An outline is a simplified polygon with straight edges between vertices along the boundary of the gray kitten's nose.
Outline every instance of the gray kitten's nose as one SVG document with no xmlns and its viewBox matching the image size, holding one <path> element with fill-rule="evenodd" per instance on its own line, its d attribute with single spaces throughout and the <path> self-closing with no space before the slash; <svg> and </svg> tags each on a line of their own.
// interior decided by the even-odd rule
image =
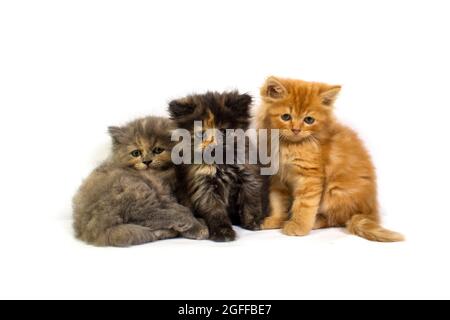
<svg viewBox="0 0 450 320">
<path fill-rule="evenodd" d="M 149 165 L 152 163 L 152 160 L 148 160 L 150 161 L 143 161 L 144 164 L 148 166 Z"/>
</svg>

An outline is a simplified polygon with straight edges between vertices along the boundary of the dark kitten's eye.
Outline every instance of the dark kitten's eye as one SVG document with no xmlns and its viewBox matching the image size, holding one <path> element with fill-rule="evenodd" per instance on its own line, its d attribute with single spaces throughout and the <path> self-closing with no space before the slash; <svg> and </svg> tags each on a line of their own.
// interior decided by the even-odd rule
<svg viewBox="0 0 450 320">
<path fill-rule="evenodd" d="M 315 121 L 316 120 L 312 117 L 309 116 L 304 118 L 304 122 L 310 125 L 314 123 Z"/>
<path fill-rule="evenodd" d="M 131 155 L 136 158 L 141 156 L 142 154 L 143 153 L 139 150 L 135 150 L 131 152 Z"/>
<path fill-rule="evenodd" d="M 289 114 L 283 114 L 281 117 L 282 120 L 285 121 L 290 121 L 292 118 L 293 117 Z"/>
<path fill-rule="evenodd" d="M 199 139 L 203 139 L 203 135 L 204 135 L 202 131 L 199 131 L 195 133 L 195 137 Z"/>
<path fill-rule="evenodd" d="M 229 129 L 221 129 L 219 130 L 223 137 L 228 137 L 233 135 L 233 130 Z"/>
<path fill-rule="evenodd" d="M 160 154 L 165 151 L 164 150 L 164 149 L 159 147 L 157 147 L 153 149 L 153 153 L 156 154 Z"/>
</svg>

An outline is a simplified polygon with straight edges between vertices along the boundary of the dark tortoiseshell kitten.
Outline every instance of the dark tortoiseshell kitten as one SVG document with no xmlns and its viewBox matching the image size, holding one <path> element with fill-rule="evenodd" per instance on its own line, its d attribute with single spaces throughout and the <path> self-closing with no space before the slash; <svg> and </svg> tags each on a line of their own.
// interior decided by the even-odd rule
<svg viewBox="0 0 450 320">
<path fill-rule="evenodd" d="M 209 165 L 204 162 L 200 164 L 183 164 L 177 167 L 177 174 L 180 185 L 178 195 L 180 202 L 192 209 L 195 214 L 205 220 L 210 232 L 210 239 L 216 241 L 232 241 L 237 236 L 232 228 L 232 223 L 250 230 L 258 230 L 262 219 L 261 190 L 262 181 L 256 165 L 222 164 L 215 164 Z M 202 121 L 204 134 L 200 150 L 222 143 L 213 136 L 207 136 L 208 129 L 213 129 L 219 132 L 225 132 L 225 129 L 248 129 L 250 120 L 250 106 L 253 100 L 249 95 L 236 92 L 218 93 L 209 92 L 202 95 L 193 95 L 171 102 L 169 106 L 170 115 L 180 128 L 190 130 L 192 138 L 196 135 L 194 121 Z"/>
</svg>

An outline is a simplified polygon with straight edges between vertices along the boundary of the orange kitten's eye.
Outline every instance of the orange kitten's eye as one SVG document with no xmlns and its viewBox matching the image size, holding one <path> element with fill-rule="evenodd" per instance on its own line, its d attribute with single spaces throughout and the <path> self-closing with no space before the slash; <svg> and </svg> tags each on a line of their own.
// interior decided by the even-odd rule
<svg viewBox="0 0 450 320">
<path fill-rule="evenodd" d="M 311 125 L 315 122 L 315 119 L 313 117 L 307 116 L 309 117 L 305 117 L 304 120 L 305 123 Z"/>
<path fill-rule="evenodd" d="M 136 158 L 141 156 L 142 154 L 143 153 L 139 150 L 135 150 L 131 152 L 131 156 L 135 157 Z"/>
<path fill-rule="evenodd" d="M 282 120 L 285 121 L 290 121 L 292 118 L 293 117 L 289 114 L 283 114 L 281 117 Z"/>
<path fill-rule="evenodd" d="M 160 154 L 165 151 L 164 150 L 163 148 L 162 148 L 157 147 L 153 149 L 153 153 L 156 154 Z"/>
</svg>

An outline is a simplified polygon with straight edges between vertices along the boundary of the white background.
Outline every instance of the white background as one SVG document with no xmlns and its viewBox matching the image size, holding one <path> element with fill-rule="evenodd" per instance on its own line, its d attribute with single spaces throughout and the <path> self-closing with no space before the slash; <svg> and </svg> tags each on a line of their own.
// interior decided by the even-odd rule
<svg viewBox="0 0 450 320">
<path fill-rule="evenodd" d="M 450 65 L 448 1 L 262 1 L 227 0 L 223 1 L 111 1 L 16 1 L 0 1 L 0 171 L 0 298 L 157 298 L 200 299 L 231 298 L 236 299 L 363 298 L 450 298 L 449 199 Z M 357 130 L 367 143 L 378 169 L 380 201 L 386 226 L 405 233 L 408 242 L 396 244 L 377 244 L 349 235 L 343 230 L 321 230 L 303 238 L 288 238 L 275 231 L 253 233 L 239 230 L 239 240 L 233 243 L 219 244 L 178 239 L 127 249 L 101 249 L 88 246 L 74 239 L 71 227 L 71 198 L 84 177 L 108 155 L 109 143 L 105 128 L 148 114 L 165 115 L 168 100 L 188 93 L 239 88 L 257 97 L 258 89 L 268 75 L 274 75 L 343 84 L 343 90 L 336 107 L 338 116 Z"/>
</svg>

